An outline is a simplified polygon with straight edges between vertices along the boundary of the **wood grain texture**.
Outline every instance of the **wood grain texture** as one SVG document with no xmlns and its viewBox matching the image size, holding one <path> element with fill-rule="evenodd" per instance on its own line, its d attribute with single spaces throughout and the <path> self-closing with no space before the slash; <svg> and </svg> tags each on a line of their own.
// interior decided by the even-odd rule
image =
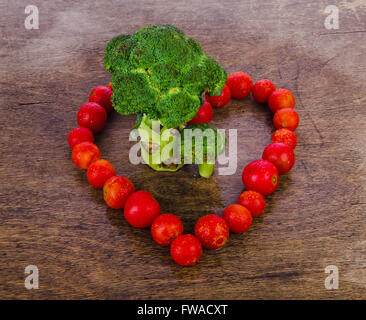
<svg viewBox="0 0 366 320">
<path fill-rule="evenodd" d="M 366 7 L 363 1 L 331 1 L 340 9 L 340 30 L 326 30 L 323 25 L 328 1 L 292 1 L 288 0 L 248 1 L 240 0 L 218 1 L 107 1 L 33 1 L 40 11 L 40 30 L 24 29 L 24 9 L 28 1 L 2 1 L 0 5 L 2 14 L 0 48 L 0 123 L 1 127 L 0 202 L 0 298 L 43 299 L 79 298 L 116 299 L 254 299 L 366 299 L 366 192 L 366 152 L 365 148 L 366 128 Z M 126 223 L 121 212 L 106 208 L 101 192 L 88 185 L 84 171 L 75 168 L 66 140 L 68 132 L 76 125 L 76 113 L 94 86 L 108 83 L 109 77 L 103 66 L 104 47 L 109 39 L 120 33 L 132 33 L 146 24 L 173 24 L 201 42 L 206 53 L 214 57 L 229 72 L 244 70 L 256 80 L 264 77 L 273 80 L 277 86 L 292 90 L 297 100 L 296 108 L 302 120 L 297 132 L 296 163 L 291 173 L 281 177 L 279 190 L 267 198 L 267 209 L 263 215 L 255 219 L 252 228 L 243 235 L 232 235 L 228 244 L 217 252 L 206 251 L 196 267 L 180 268 L 170 259 L 169 250 L 154 243 L 148 230 L 135 230 Z M 164 211 L 178 214 L 183 220 L 186 232 L 193 232 L 194 221 L 206 213 L 221 213 L 224 207 L 234 202 L 242 191 L 241 170 L 247 163 L 261 156 L 262 150 L 270 141 L 273 126 L 270 112 L 250 99 L 234 100 L 226 107 L 215 111 L 212 123 L 217 128 L 237 128 L 239 144 L 238 169 L 234 176 L 215 176 L 206 180 L 198 177 L 197 168 L 188 165 L 176 173 L 157 173 L 144 166 L 134 166 L 128 162 L 128 134 L 135 117 L 114 114 L 96 141 L 104 156 L 114 164 L 118 172 L 131 178 L 137 188 L 148 190 L 159 200 Z M 340 270 L 340 289 L 331 291 L 324 289 L 324 268 L 332 263 Z M 40 290 L 24 289 L 24 268 L 32 263 L 40 270 Z"/>
</svg>

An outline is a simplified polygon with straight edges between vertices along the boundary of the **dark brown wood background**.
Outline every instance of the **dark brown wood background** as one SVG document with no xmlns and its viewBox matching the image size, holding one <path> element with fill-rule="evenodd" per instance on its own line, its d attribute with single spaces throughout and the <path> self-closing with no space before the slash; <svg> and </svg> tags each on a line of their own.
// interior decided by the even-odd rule
<svg viewBox="0 0 366 320">
<path fill-rule="evenodd" d="M 365 225 L 366 121 L 366 6 L 364 0 L 332 1 L 340 9 L 340 30 L 327 30 L 324 26 L 326 1 L 292 1 L 288 0 L 174 1 L 32 1 L 40 10 L 40 30 L 26 30 L 24 26 L 24 10 L 29 1 L 7 1 L 1 0 L 0 134 L 0 298 L 42 299 L 53 298 L 150 299 L 207 298 L 212 299 L 345 298 L 366 299 L 366 229 Z M 244 235 L 232 235 L 226 247 L 214 252 L 205 251 L 199 263 L 192 268 L 182 268 L 173 262 L 167 249 L 152 242 L 149 230 L 135 230 L 126 223 L 121 212 L 106 208 L 101 192 L 88 185 L 85 174 L 72 163 L 67 134 L 76 125 L 76 113 L 94 86 L 109 83 L 109 74 L 104 71 L 103 56 L 106 42 L 118 33 L 132 33 L 146 24 L 173 24 L 201 42 L 206 53 L 214 57 L 229 72 L 241 70 L 248 72 L 255 80 L 265 77 L 273 80 L 277 86 L 291 89 L 297 100 L 296 108 L 302 120 L 297 132 L 296 163 L 291 173 L 281 177 L 279 189 L 267 199 L 267 210 Z M 186 232 L 192 232 L 194 223 L 200 216 L 210 213 L 220 214 L 225 206 L 235 202 L 242 189 L 241 172 L 245 165 L 260 156 L 274 129 L 270 111 L 248 99 L 235 101 L 215 112 L 212 124 L 219 128 L 237 128 L 239 144 L 238 169 L 234 176 L 214 176 L 208 180 L 198 177 L 197 168 L 188 166 L 176 173 L 158 173 L 144 166 L 134 166 L 128 162 L 128 133 L 134 123 L 134 116 L 112 115 L 104 131 L 96 140 L 105 158 L 114 164 L 119 174 L 130 177 L 138 189 L 147 189 L 160 201 L 163 211 L 175 213 L 182 218 Z M 40 290 L 26 290 L 24 286 L 24 267 L 35 264 L 40 272 Z M 339 290 L 325 290 L 325 267 L 332 264 L 340 268 Z"/>
</svg>

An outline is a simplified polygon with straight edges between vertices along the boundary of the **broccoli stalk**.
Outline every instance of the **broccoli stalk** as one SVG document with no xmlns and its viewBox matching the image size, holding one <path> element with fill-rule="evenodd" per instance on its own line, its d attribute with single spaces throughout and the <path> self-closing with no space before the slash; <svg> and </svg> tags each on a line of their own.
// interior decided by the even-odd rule
<svg viewBox="0 0 366 320">
<path fill-rule="evenodd" d="M 174 149 L 180 152 L 180 140 L 175 139 L 176 134 L 181 128 L 176 129 L 176 130 L 162 126 L 160 121 L 150 119 L 148 116 L 144 115 L 137 129 L 141 138 L 140 142 L 141 148 L 141 155 L 146 165 L 147 164 L 153 169 L 157 171 L 178 171 L 184 164 L 180 159 L 180 153 L 179 154 L 179 159 L 174 156 Z M 171 147 L 168 147 L 170 143 Z"/>
<path fill-rule="evenodd" d="M 203 103 L 203 94 L 216 95 L 220 94 L 227 80 L 227 73 L 214 59 L 204 54 L 200 45 L 196 40 L 187 37 L 176 27 L 168 25 L 160 25 L 156 26 L 148 26 L 139 30 L 132 35 L 118 35 L 107 44 L 104 60 L 106 69 L 112 76 L 111 80 L 113 89 L 112 102 L 115 109 L 122 114 L 134 114 L 143 115 L 143 119 L 139 124 L 140 129 L 144 128 L 153 135 L 150 120 L 158 120 L 162 128 L 162 132 L 176 128 L 181 132 L 184 125 L 194 117 Z M 184 164 L 172 165 L 155 165 L 153 159 L 158 156 L 151 150 L 154 146 L 151 141 L 143 141 L 142 155 L 146 163 L 156 170 L 165 171 L 176 171 Z M 212 174 L 213 166 L 199 166 L 203 176 L 208 176 Z M 162 145 L 170 142 L 161 140 L 156 139 Z M 169 159 L 170 155 L 164 155 Z"/>
<path fill-rule="evenodd" d="M 181 147 L 181 151 L 184 159 L 186 159 L 187 153 L 185 147 L 185 143 L 188 141 L 191 145 L 192 149 L 192 156 L 193 162 L 198 163 L 199 173 L 201 177 L 209 178 L 213 173 L 215 162 L 216 157 L 220 154 L 224 152 L 225 148 L 225 144 L 226 140 L 223 134 L 217 132 L 213 127 L 206 124 L 191 124 L 183 129 L 182 134 Z M 187 136 L 187 132 L 188 134 L 188 139 Z"/>
<path fill-rule="evenodd" d="M 141 154 L 145 163 L 155 170 L 160 171 L 177 171 L 186 163 L 198 163 L 199 173 L 202 177 L 209 178 L 213 172 L 216 157 L 224 151 L 225 145 L 225 137 L 217 132 L 213 127 L 206 124 L 193 124 L 173 129 L 162 126 L 159 121 L 153 120 L 144 115 L 138 129 L 141 138 L 140 142 L 141 146 Z"/>
<path fill-rule="evenodd" d="M 205 178 L 209 178 L 213 173 L 214 169 L 214 164 L 213 164 L 203 163 L 205 164 L 200 164 L 198 165 L 200 177 L 201 176 Z"/>
</svg>

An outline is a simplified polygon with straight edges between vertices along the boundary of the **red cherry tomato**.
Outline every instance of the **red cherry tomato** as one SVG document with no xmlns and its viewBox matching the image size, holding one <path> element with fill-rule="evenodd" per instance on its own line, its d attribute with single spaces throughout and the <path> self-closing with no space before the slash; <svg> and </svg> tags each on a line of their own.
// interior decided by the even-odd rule
<svg viewBox="0 0 366 320">
<path fill-rule="evenodd" d="M 80 168 L 82 169 L 86 169 L 95 161 L 101 158 L 101 153 L 99 149 L 95 144 L 88 141 L 75 145 L 72 151 L 72 159 L 75 164 Z"/>
<path fill-rule="evenodd" d="M 114 209 L 120 209 L 124 207 L 125 203 L 130 195 L 136 190 L 132 182 L 127 178 L 123 176 L 111 176 L 105 183 L 103 187 L 103 193 L 104 199 L 108 206 Z"/>
<path fill-rule="evenodd" d="M 201 242 L 204 247 L 208 249 L 217 249 L 222 247 L 227 241 L 229 237 L 229 228 L 225 220 L 218 216 L 219 215 L 211 214 L 202 217 L 198 220 L 195 226 L 195 235 Z"/>
<path fill-rule="evenodd" d="M 151 226 L 151 230 L 152 236 L 155 241 L 161 245 L 168 246 L 172 240 L 183 233 L 183 224 L 181 220 L 178 216 L 169 213 L 165 213 L 160 215 L 155 218 Z"/>
<path fill-rule="evenodd" d="M 184 266 L 191 266 L 197 263 L 202 254 L 202 245 L 200 241 L 194 236 L 189 234 L 184 234 L 186 235 L 181 235 L 177 237 L 172 241 L 170 249 L 171 255 L 174 261 L 178 264 Z"/>
<path fill-rule="evenodd" d="M 223 219 L 225 220 L 229 227 L 230 231 L 236 233 L 240 233 L 244 232 L 248 230 L 252 223 L 252 217 L 251 213 L 248 209 L 243 206 L 239 204 L 232 204 L 225 209 L 222 215 Z"/>
<path fill-rule="evenodd" d="M 269 97 L 272 93 L 272 92 L 276 90 L 275 85 L 270 80 L 266 79 L 262 79 L 257 81 L 254 85 L 252 89 L 252 95 L 255 101 L 261 103 L 265 103 L 268 101 Z"/>
<path fill-rule="evenodd" d="M 103 107 L 96 103 L 92 102 L 88 102 L 83 105 L 79 110 L 77 116 L 78 125 L 89 128 L 92 132 L 97 132 L 101 131 L 104 127 L 106 123 L 107 119 L 107 115 L 106 111 Z"/>
<path fill-rule="evenodd" d="M 208 101 L 213 107 L 218 108 L 222 107 L 228 104 L 231 98 L 231 92 L 228 86 L 226 85 L 225 85 L 222 91 L 222 94 L 218 96 L 208 96 L 207 94 L 205 95 L 206 101 Z"/>
<path fill-rule="evenodd" d="M 111 89 L 113 93 L 113 90 L 111 82 L 109 82 L 107 86 L 107 87 Z"/>
<path fill-rule="evenodd" d="M 273 91 L 268 100 L 268 105 L 272 112 L 275 112 L 281 109 L 288 108 L 294 108 L 295 104 L 295 99 L 293 95 L 289 90 L 280 88 L 274 91 Z"/>
<path fill-rule="evenodd" d="M 94 138 L 93 133 L 89 128 L 81 127 L 77 127 L 70 131 L 70 132 L 68 136 L 68 142 L 71 149 L 76 145 L 80 143 L 88 141 L 90 142 L 94 142 Z"/>
<path fill-rule="evenodd" d="M 109 87 L 103 86 L 97 86 L 90 92 L 89 99 L 90 102 L 94 102 L 99 104 L 108 112 L 110 112 L 113 108 L 111 100 L 111 95 L 112 97 L 113 92 Z"/>
<path fill-rule="evenodd" d="M 137 191 L 132 194 L 127 200 L 124 207 L 124 215 L 128 223 L 134 227 L 141 228 L 145 228 L 151 225 L 152 221 L 160 214 L 161 209 L 159 204 L 152 196 L 149 192 L 145 191 Z"/>
<path fill-rule="evenodd" d="M 299 123 L 299 117 L 296 111 L 290 108 L 284 108 L 286 109 L 281 109 L 276 112 L 274 116 L 273 121 L 274 125 L 277 129 L 286 128 L 292 131 L 294 131 L 297 127 Z"/>
<path fill-rule="evenodd" d="M 272 136 L 272 142 L 279 142 L 284 143 L 288 145 L 293 149 L 296 147 L 297 143 L 297 139 L 296 134 L 292 131 L 288 129 L 284 128 L 282 128 L 275 131 Z"/>
<path fill-rule="evenodd" d="M 257 216 L 261 214 L 264 211 L 265 207 L 265 199 L 262 194 L 259 193 L 253 190 L 246 190 L 239 196 L 238 200 L 238 204 L 239 204 L 245 207 L 251 212 L 252 216 Z"/>
<path fill-rule="evenodd" d="M 111 163 L 106 160 L 102 159 L 101 159 L 94 162 L 88 167 L 87 174 L 87 178 L 90 184 L 97 188 L 102 188 L 104 184 L 110 177 L 115 176 L 116 173 L 114 168 L 111 164 Z"/>
<path fill-rule="evenodd" d="M 262 158 L 271 162 L 275 165 L 278 170 L 279 174 L 284 174 L 290 171 L 293 166 L 295 162 L 295 157 L 293 149 L 289 146 L 283 143 L 276 142 L 271 144 L 266 147 L 263 153 Z"/>
<path fill-rule="evenodd" d="M 270 162 L 266 160 L 255 160 L 247 165 L 244 169 L 242 175 L 242 179 L 243 183 L 248 190 L 253 190 L 258 192 L 263 195 L 267 195 L 273 193 L 276 189 L 279 183 L 279 179 L 278 172 L 277 168 Z"/>
<path fill-rule="evenodd" d="M 228 76 L 227 83 L 230 89 L 232 97 L 237 99 L 241 99 L 247 97 L 250 93 L 253 85 L 251 77 L 246 73 L 244 72 L 234 72 Z"/>
<path fill-rule="evenodd" d="M 196 124 L 207 123 L 212 120 L 213 114 L 213 109 L 210 103 L 206 101 L 200 108 L 197 113 L 195 117 L 190 121 L 189 120 L 188 124 Z"/>
</svg>

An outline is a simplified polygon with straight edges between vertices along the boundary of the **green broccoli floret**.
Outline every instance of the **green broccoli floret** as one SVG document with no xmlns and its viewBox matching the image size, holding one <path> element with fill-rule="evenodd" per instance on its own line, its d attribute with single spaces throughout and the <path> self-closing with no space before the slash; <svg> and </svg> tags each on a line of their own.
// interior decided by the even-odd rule
<svg viewBox="0 0 366 320">
<path fill-rule="evenodd" d="M 226 83 L 227 76 L 226 71 L 213 59 L 205 55 L 200 45 L 196 40 L 186 37 L 182 31 L 172 25 L 160 25 L 156 26 L 148 26 L 139 30 L 133 35 L 120 35 L 112 39 L 107 45 L 104 59 L 106 70 L 112 74 L 112 86 L 114 91 L 112 101 L 114 107 L 120 114 L 134 114 L 143 113 L 154 119 L 159 119 L 163 126 L 173 128 L 184 124 L 193 118 L 202 104 L 202 94 L 206 92 L 211 95 L 218 95 Z"/>
</svg>

